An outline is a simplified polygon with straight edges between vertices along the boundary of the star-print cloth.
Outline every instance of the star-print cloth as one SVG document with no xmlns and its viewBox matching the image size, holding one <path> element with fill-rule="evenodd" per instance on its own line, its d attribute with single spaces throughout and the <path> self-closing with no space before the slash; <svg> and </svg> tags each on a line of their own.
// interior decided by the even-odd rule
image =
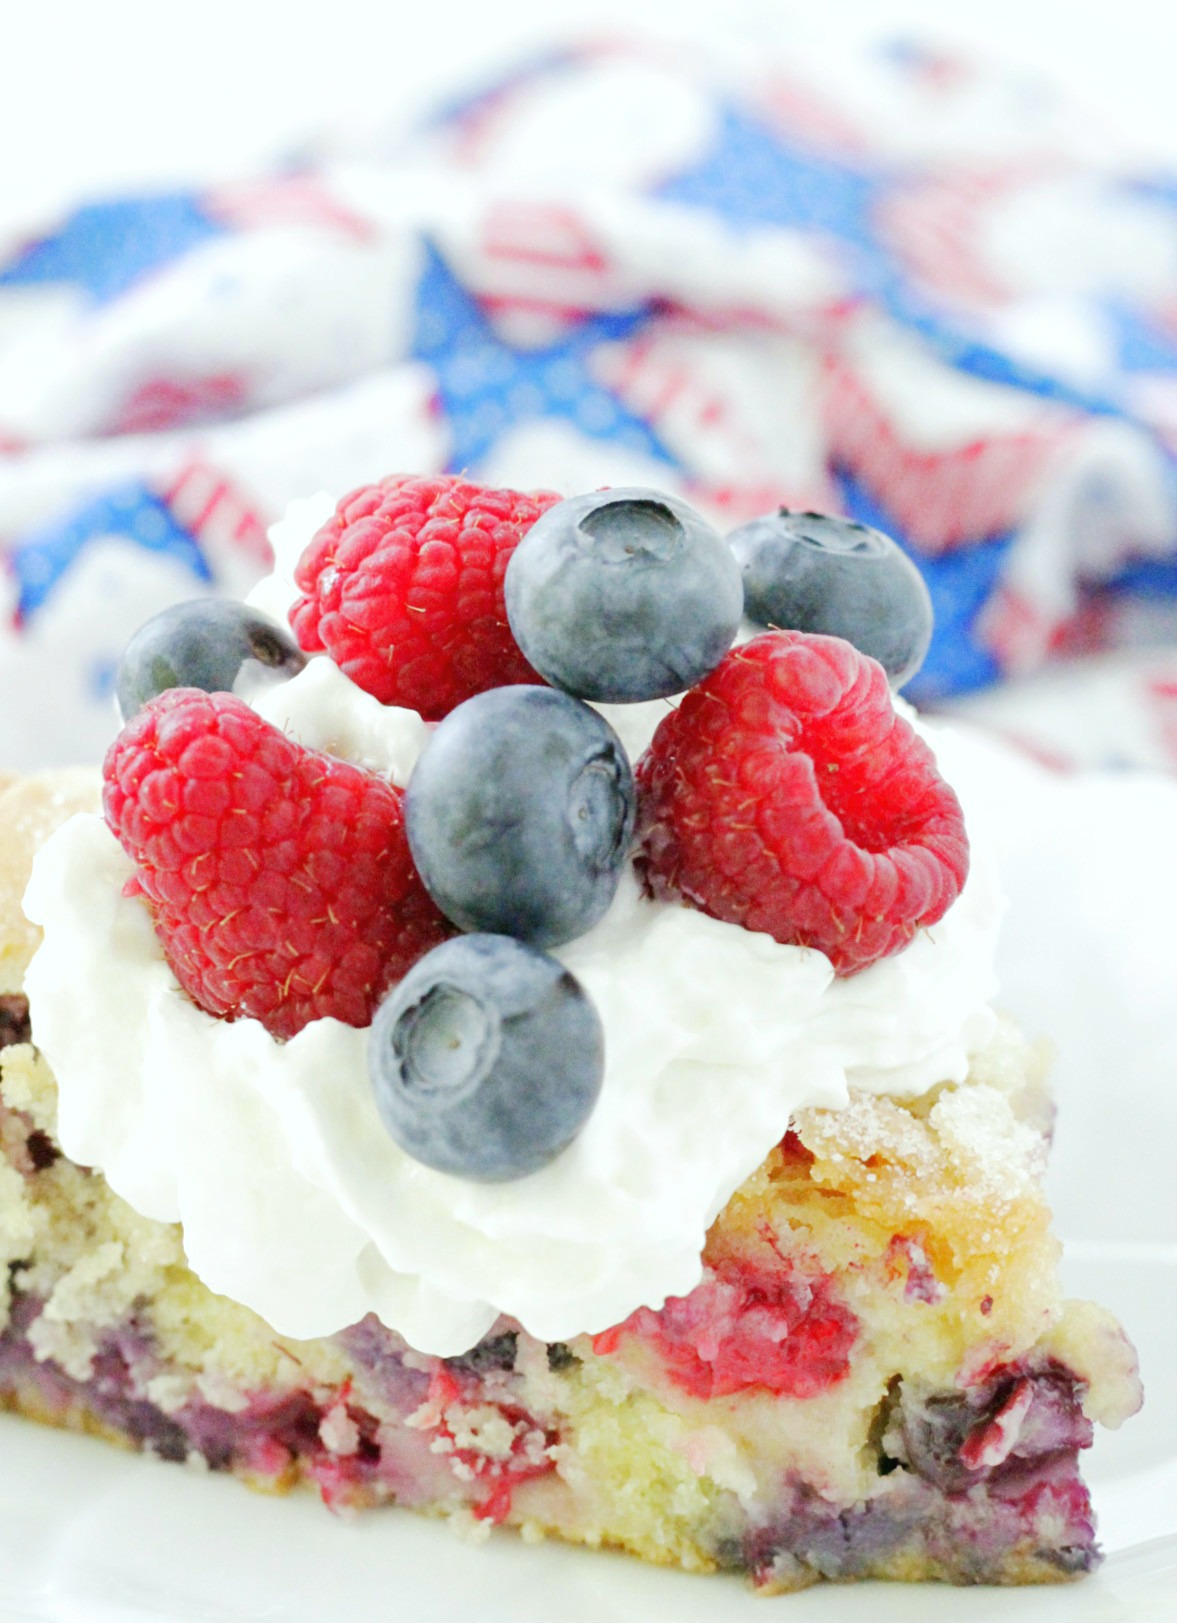
<svg viewBox="0 0 1177 1623">
<path fill-rule="evenodd" d="M 812 50 L 703 61 L 679 49 L 611 43 L 555 50 L 449 105 L 413 137 L 331 145 L 289 170 L 199 192 L 94 201 L 0 243 L 0 538 L 9 598 L 0 634 L 6 769 L 98 756 L 114 730 L 109 688 L 122 644 L 141 620 L 170 601 L 208 591 L 241 592 L 266 565 L 265 529 L 293 499 L 406 470 L 455 470 L 485 481 L 577 491 L 624 482 L 678 491 L 725 529 L 780 504 L 846 512 L 895 534 L 926 573 L 938 616 L 932 654 L 909 694 L 920 703 L 962 704 L 1058 758 L 1177 764 L 1177 177 L 1141 169 L 1050 91 L 911 44 L 855 57 Z"/>
</svg>

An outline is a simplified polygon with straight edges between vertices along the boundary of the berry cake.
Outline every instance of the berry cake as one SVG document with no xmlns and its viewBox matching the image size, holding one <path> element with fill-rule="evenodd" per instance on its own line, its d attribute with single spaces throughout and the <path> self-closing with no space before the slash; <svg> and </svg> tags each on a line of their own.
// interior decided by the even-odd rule
<svg viewBox="0 0 1177 1623">
<path fill-rule="evenodd" d="M 1140 1405 L 1134 1353 L 1108 1313 L 1061 1297 L 1041 1180 L 1052 1119 L 1041 1054 L 988 1009 L 998 903 L 949 779 L 953 742 L 928 736 L 892 691 L 919 663 L 930 626 L 922 584 L 886 539 L 839 520 L 778 512 L 724 541 L 677 499 L 636 489 L 570 499 L 398 476 L 277 527 L 290 558 L 249 607 L 185 606 L 132 642 L 118 680 L 124 723 L 102 771 L 46 774 L 0 788 L 0 1252 L 0 1403 L 18 1412 L 282 1490 L 306 1480 L 337 1510 L 395 1503 L 483 1529 L 503 1524 L 703 1572 L 734 1570 L 768 1593 L 829 1578 L 1032 1584 L 1081 1575 L 1099 1560 L 1078 1452 Z"/>
</svg>

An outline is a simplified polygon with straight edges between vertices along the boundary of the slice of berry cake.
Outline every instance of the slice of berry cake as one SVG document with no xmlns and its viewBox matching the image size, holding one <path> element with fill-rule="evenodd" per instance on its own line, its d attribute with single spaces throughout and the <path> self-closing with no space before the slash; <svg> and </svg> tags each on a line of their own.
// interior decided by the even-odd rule
<svg viewBox="0 0 1177 1623">
<path fill-rule="evenodd" d="M 1097 1561 L 1092 1512 L 1076 1463 L 1096 1424 L 1117 1425 L 1140 1404 L 1134 1355 L 1114 1320 L 1091 1304 L 1062 1302 L 1041 1179 L 1052 1117 L 1039 1054 L 986 1010 L 996 909 L 933 755 L 892 703 L 883 666 L 842 640 L 883 604 L 901 626 L 885 658 L 907 674 L 928 636 L 918 581 L 850 526 L 770 515 L 754 548 L 761 584 L 800 543 L 835 621 L 733 643 L 742 589 L 731 551 L 675 499 L 629 490 L 559 503 L 445 480 L 391 480 L 345 499 L 301 554 L 292 622 L 309 660 L 241 615 L 194 636 L 195 614 L 150 633 L 119 675 L 126 725 L 97 779 L 58 773 L 0 790 L 0 1401 L 13 1410 L 280 1488 L 312 1482 L 335 1509 L 395 1503 L 483 1528 L 502 1524 L 788 1591 L 823 1577 L 1025 1584 L 1079 1575 Z M 250 659 L 282 679 L 247 705 L 226 691 Z M 395 670 L 400 621 L 418 634 L 408 676 Z M 447 693 L 427 728 L 419 684 Z"/>
</svg>

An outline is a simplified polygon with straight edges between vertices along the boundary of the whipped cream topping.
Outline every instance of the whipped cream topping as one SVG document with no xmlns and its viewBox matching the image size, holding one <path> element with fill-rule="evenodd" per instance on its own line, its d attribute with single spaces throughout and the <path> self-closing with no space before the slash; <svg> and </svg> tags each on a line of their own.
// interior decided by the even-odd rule
<svg viewBox="0 0 1177 1623">
<path fill-rule="evenodd" d="M 392 1141 L 379 1121 L 366 1066 L 367 1032 L 322 1019 L 282 1045 L 255 1020 L 219 1021 L 195 1007 L 178 988 L 141 901 L 121 894 L 132 865 L 99 816 L 80 816 L 63 827 L 39 853 L 24 905 L 45 936 L 27 976 L 35 1035 L 60 1081 L 60 1142 L 70 1158 L 101 1169 L 114 1189 L 146 1217 L 182 1223 L 188 1262 L 209 1287 L 253 1308 L 282 1333 L 299 1339 L 334 1333 L 372 1311 L 422 1351 L 451 1356 L 470 1348 L 504 1312 L 545 1341 L 600 1329 L 695 1286 L 706 1228 L 804 1105 L 842 1106 L 851 1086 L 904 1095 L 965 1076 L 971 1054 L 989 1039 L 999 901 L 988 858 L 975 848 L 971 877 L 950 912 L 897 955 L 842 981 L 819 951 L 787 946 L 680 906 L 648 901 L 628 871 L 610 911 L 591 932 L 557 951 L 597 1004 L 606 1030 L 606 1074 L 598 1106 L 578 1139 L 546 1169 L 514 1183 L 483 1186 L 417 1164 Z M 344 755 L 404 785 L 429 729 L 414 712 L 381 706 L 320 657 L 292 681 L 254 696 L 258 711 L 306 745 Z M 611 710 L 636 755 L 666 709 L 657 703 Z M 952 736 L 927 733 L 951 782 Z"/>
</svg>

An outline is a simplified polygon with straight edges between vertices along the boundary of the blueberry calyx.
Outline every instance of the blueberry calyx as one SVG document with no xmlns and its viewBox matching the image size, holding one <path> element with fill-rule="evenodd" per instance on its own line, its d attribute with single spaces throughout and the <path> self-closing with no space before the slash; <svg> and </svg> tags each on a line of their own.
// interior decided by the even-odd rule
<svg viewBox="0 0 1177 1623">
<path fill-rule="evenodd" d="M 410 778 L 405 799 L 406 830 L 414 862 L 435 903 L 461 929 L 509 935 L 537 946 L 553 946 L 584 933 L 604 914 L 615 893 L 633 836 L 637 802 L 632 771 L 617 734 L 600 715 L 576 699 L 550 688 L 521 686 L 492 689 L 459 705 L 437 725 Z"/>
<path fill-rule="evenodd" d="M 242 603 L 212 597 L 172 605 L 144 623 L 132 636 L 123 654 L 116 678 L 116 696 L 123 723 L 128 721 L 147 703 L 172 687 L 194 687 L 206 692 L 231 692 L 246 669 L 258 676 L 291 677 L 304 668 L 307 659 L 288 632 L 270 618 Z"/>
<path fill-rule="evenodd" d="M 845 518 L 784 508 L 750 521 L 727 536 L 743 576 L 745 616 L 758 626 L 840 636 L 883 665 L 893 688 L 899 688 L 917 672 L 927 654 L 934 618 L 928 589 L 917 567 L 890 537 L 877 530 Z"/>
<path fill-rule="evenodd" d="M 589 509 L 577 522 L 576 537 L 579 545 L 604 564 L 623 564 L 636 556 L 644 555 L 658 564 L 670 559 L 685 542 L 684 525 L 664 500 L 638 497 L 617 499 Z"/>
<path fill-rule="evenodd" d="M 564 1149 L 580 1131 L 597 1101 L 604 1073 L 604 1037 L 598 1014 L 578 981 L 556 960 L 507 936 L 474 934 L 448 940 L 421 959 L 383 1001 L 374 1020 L 369 1041 L 369 1066 L 378 1110 L 390 1135 L 410 1156 L 439 1171 L 480 1181 L 504 1181 L 536 1172 Z"/>
<path fill-rule="evenodd" d="M 410 1008 L 393 1034 L 393 1045 L 399 1063 L 412 1074 L 416 1086 L 427 1092 L 450 1093 L 478 1079 L 494 1064 L 499 1052 L 499 1032 L 479 1003 L 449 984 L 434 985 L 417 1005 Z"/>
<path fill-rule="evenodd" d="M 549 683 L 581 699 L 630 704 L 682 692 L 707 676 L 730 648 L 740 621 L 743 597 L 739 571 L 721 537 L 686 503 L 668 494 L 640 487 L 624 487 L 573 497 L 548 509 L 524 536 L 508 564 L 504 585 L 506 608 L 513 635 L 530 663 Z"/>
</svg>

